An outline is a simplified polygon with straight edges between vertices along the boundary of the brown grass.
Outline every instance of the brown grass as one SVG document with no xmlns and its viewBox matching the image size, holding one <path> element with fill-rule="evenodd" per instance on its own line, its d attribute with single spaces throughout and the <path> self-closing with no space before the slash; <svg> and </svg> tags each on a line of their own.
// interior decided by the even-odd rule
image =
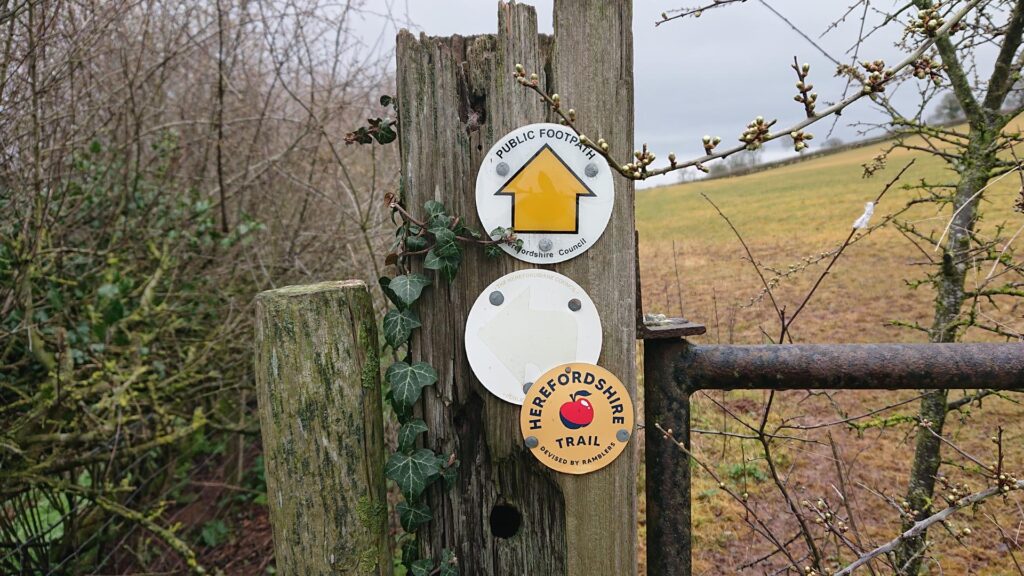
<svg viewBox="0 0 1024 576">
<path fill-rule="evenodd" d="M 738 227 L 760 264 L 781 270 L 840 245 L 864 206 L 912 156 L 905 151 L 891 154 L 888 168 L 870 179 L 861 178 L 862 167 L 879 149 L 862 148 L 747 176 L 640 191 L 637 197 L 637 224 L 640 234 L 641 273 L 646 311 L 680 315 L 708 325 L 708 334 L 695 340 L 705 343 L 757 343 L 778 335 L 778 322 L 768 301 L 758 299 L 761 284 L 731 231 L 700 194 L 710 196 Z M 911 290 L 906 281 L 920 279 L 928 269 L 926 256 L 889 226 L 852 245 L 792 329 L 797 342 L 926 342 L 925 333 L 891 325 L 891 320 L 930 325 L 933 293 L 927 286 Z M 805 434 L 809 442 L 778 442 L 779 465 L 797 499 L 837 501 L 838 478 L 826 435 L 829 429 L 840 446 L 851 476 L 846 480 L 865 547 L 879 544 L 897 535 L 900 521 L 894 510 L 870 490 L 898 497 L 905 488 L 916 430 L 912 423 L 888 422 L 884 418 L 914 415 L 918 403 L 914 401 L 862 422 L 874 425 L 862 431 L 841 425 Z M 763 566 L 739 570 L 742 565 L 772 550 L 745 525 L 743 508 L 724 494 L 707 474 L 696 472 L 693 488 L 694 564 L 696 574 L 763 574 Z M 973 534 L 962 541 L 941 528 L 931 531 L 936 559 L 926 567 L 930 574 L 1017 574 L 1008 550 L 1015 544 L 1004 542 L 988 515 L 998 520 L 1011 538 L 1017 538 L 1022 516 L 1018 497 L 1007 502 L 993 501 L 975 512 L 955 516 L 954 529 L 970 526 Z M 769 477 L 755 443 L 711 435 L 694 435 L 695 451 L 735 488 L 749 492 L 751 503 L 787 541 L 796 527 Z M 1008 467 L 1024 471 L 1023 409 L 1011 399 L 991 398 L 961 414 L 950 414 L 946 432 L 966 450 L 988 462 L 995 452 L 990 438 L 998 426 L 1004 426 Z M 918 392 L 838 392 L 827 396 L 803 391 L 782 393 L 776 399 L 772 422 L 788 419 L 803 425 L 829 422 L 916 397 Z M 986 191 L 982 232 L 993 235 L 995 224 L 1006 221 L 1012 233 L 1024 220 L 1011 206 L 1022 182 L 1013 174 Z M 707 393 L 756 426 L 766 392 Z M 706 395 L 695 398 L 693 427 L 742 431 L 742 425 L 727 417 Z M 819 263 L 783 283 L 775 292 L 781 306 L 792 312 L 823 268 Z M 952 181 L 952 175 L 934 158 L 920 156 L 901 183 L 914 185 L 921 179 Z M 963 458 L 946 449 L 943 473 L 957 481 L 967 480 L 978 490 L 983 482 Z M 913 190 L 894 188 L 876 211 L 873 224 L 915 195 Z M 986 310 L 1004 322 L 1020 328 L 1022 312 L 1019 303 L 1004 301 Z M 907 217 L 941 232 L 949 213 L 922 207 Z M 825 550 L 836 565 L 851 561 L 854 555 L 831 546 Z M 967 333 L 967 340 L 993 339 L 977 329 Z"/>
</svg>

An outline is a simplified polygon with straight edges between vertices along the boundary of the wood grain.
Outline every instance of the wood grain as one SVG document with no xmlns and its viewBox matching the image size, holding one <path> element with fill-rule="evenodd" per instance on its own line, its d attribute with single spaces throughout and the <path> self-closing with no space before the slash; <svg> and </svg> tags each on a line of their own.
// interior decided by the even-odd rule
<svg viewBox="0 0 1024 576">
<path fill-rule="evenodd" d="M 438 278 L 417 306 L 424 326 L 414 336 L 413 357 L 433 364 L 440 375 L 438 385 L 425 391 L 423 415 L 428 424 L 427 446 L 444 454 L 455 454 L 462 462 L 458 483 L 450 492 L 436 486 L 429 494 L 435 520 L 423 528 L 424 553 L 437 557 L 443 548 L 455 549 L 463 575 L 627 575 L 636 573 L 636 446 L 601 471 L 581 477 L 562 476 L 545 469 L 524 446 L 518 426 L 518 407 L 492 397 L 473 376 L 465 357 L 463 338 L 466 317 L 474 300 L 487 285 L 507 272 L 533 267 L 508 256 L 488 260 L 479 249 L 468 246 L 466 260 L 451 287 Z M 403 30 L 398 37 L 398 100 L 400 113 L 403 204 L 415 214 L 421 214 L 424 200 L 442 200 L 454 213 L 478 225 L 474 189 L 477 170 L 488 148 L 505 133 L 525 124 L 551 120 L 535 95 L 517 85 L 511 74 L 519 62 L 576 110 L 585 133 L 593 138 L 604 137 L 616 151 L 632 151 L 633 125 L 631 3 L 593 0 L 558 0 L 555 4 L 555 38 L 538 35 L 534 8 L 520 4 L 498 4 L 498 34 L 469 37 L 417 37 Z M 604 341 L 600 364 L 617 374 L 636 399 L 636 346 L 633 184 L 616 177 L 616 203 L 609 226 L 595 246 L 572 261 L 543 267 L 567 275 L 588 291 L 601 314 Z M 522 514 L 522 525 L 512 538 L 494 537 L 489 520 L 495 505 L 510 505 Z"/>
<path fill-rule="evenodd" d="M 255 369 L 266 472 L 268 501 L 274 533 L 277 574 L 306 576 L 323 574 L 390 576 L 393 572 L 386 526 L 387 506 L 383 470 L 384 449 L 377 331 L 370 296 L 364 282 L 348 281 L 289 287 L 260 293 L 256 300 L 256 346 Z"/>
</svg>

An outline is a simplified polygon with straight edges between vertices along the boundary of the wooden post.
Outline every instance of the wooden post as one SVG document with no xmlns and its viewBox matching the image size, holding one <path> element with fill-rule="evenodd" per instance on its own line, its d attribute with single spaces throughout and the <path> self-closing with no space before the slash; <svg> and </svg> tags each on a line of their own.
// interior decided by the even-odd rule
<svg viewBox="0 0 1024 576">
<path fill-rule="evenodd" d="M 348 281 L 289 287 L 260 293 L 256 300 L 256 342 L 255 367 L 271 521 L 273 526 L 278 574 L 290 575 L 325 574 L 391 576 L 393 569 L 387 534 L 387 507 L 383 468 L 384 449 L 377 331 L 370 297 L 364 282 Z"/>
<path fill-rule="evenodd" d="M 439 278 L 416 306 L 423 325 L 413 338 L 413 357 L 430 363 L 440 373 L 437 385 L 425 390 L 423 416 L 428 425 L 427 447 L 462 460 L 457 483 L 450 491 L 438 485 L 427 494 L 434 520 L 422 529 L 424 553 L 437 558 L 444 547 L 456 551 L 462 573 L 475 576 L 518 574 L 589 576 L 636 574 L 636 481 L 638 444 L 599 472 L 577 477 L 553 473 L 536 461 L 523 444 L 518 422 L 519 408 L 495 398 L 474 378 L 465 356 L 463 333 L 466 317 L 475 298 L 490 282 L 511 271 L 533 267 L 506 255 L 488 260 L 481 250 L 468 246 L 466 258 L 452 286 Z M 631 157 L 633 132 L 631 2 L 603 0 L 556 0 L 554 7 L 554 38 L 538 35 L 535 10 L 528 5 L 499 3 L 497 35 L 440 38 L 399 33 L 397 77 L 401 149 L 403 204 L 415 214 L 422 214 L 424 200 L 440 200 L 468 223 L 478 224 L 474 190 L 476 173 L 487 150 L 505 133 L 525 124 L 552 120 L 536 96 L 516 83 L 512 75 L 516 62 L 537 75 L 548 92 L 559 92 L 565 105 L 576 109 L 582 131 L 593 140 L 604 138 L 620 157 Z M 588 291 L 599 311 L 603 327 L 603 349 L 599 363 L 620 377 L 636 401 L 636 361 L 634 191 L 631 181 L 615 178 L 615 209 L 603 237 L 581 256 L 547 268 L 570 277 Z"/>
</svg>

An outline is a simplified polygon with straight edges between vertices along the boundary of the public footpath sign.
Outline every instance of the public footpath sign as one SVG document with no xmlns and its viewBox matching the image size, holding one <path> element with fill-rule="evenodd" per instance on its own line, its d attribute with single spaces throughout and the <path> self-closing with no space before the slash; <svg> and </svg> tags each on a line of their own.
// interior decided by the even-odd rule
<svg viewBox="0 0 1024 576">
<path fill-rule="evenodd" d="M 488 152 L 477 175 L 476 196 L 479 217 L 486 231 L 490 232 L 497 228 L 511 228 L 523 242 L 521 246 L 501 245 L 502 249 L 518 259 L 537 264 L 547 264 L 565 261 L 579 255 L 591 247 L 603 233 L 610 219 L 614 202 L 614 186 L 610 168 L 602 157 L 582 143 L 573 130 L 557 124 L 541 123 L 520 127 L 500 139 Z"/>
<path fill-rule="evenodd" d="M 470 365 L 478 380 L 494 395 L 513 404 L 522 404 L 528 387 L 543 373 L 555 366 L 570 362 L 597 362 L 601 351 L 602 333 L 600 319 L 593 301 L 581 287 L 565 276 L 541 268 L 514 272 L 495 281 L 479 295 L 468 315 L 465 332 L 466 353 Z"/>
<path fill-rule="evenodd" d="M 599 366 L 585 363 L 569 363 L 553 368 L 539 377 L 529 389 L 520 413 L 520 424 L 525 444 L 542 463 L 556 471 L 572 474 L 585 474 L 605 467 L 621 454 L 633 433 L 634 425 L 633 403 L 625 386 L 609 371 Z"/>
</svg>

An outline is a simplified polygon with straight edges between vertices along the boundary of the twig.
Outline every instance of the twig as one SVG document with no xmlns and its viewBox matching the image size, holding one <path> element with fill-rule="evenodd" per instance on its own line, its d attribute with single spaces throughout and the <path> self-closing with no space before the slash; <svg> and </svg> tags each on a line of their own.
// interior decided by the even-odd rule
<svg viewBox="0 0 1024 576">
<path fill-rule="evenodd" d="M 782 335 L 784 338 L 789 331 L 790 327 L 800 313 L 806 306 L 813 296 L 838 259 L 842 256 L 846 248 L 850 245 L 858 230 L 857 228 L 852 228 L 847 238 L 839 248 L 798 307 L 789 317 L 785 322 L 782 329 Z M 912 159 L 909 163 L 905 165 L 895 177 L 887 183 L 883 189 L 875 198 L 874 203 L 877 206 L 885 195 L 891 188 L 914 163 L 916 159 Z"/>
<path fill-rule="evenodd" d="M 1003 492 L 1000 486 L 995 486 L 956 501 L 943 510 L 915 523 L 912 527 L 901 534 L 897 537 L 865 554 L 849 565 L 834 574 L 834 576 L 848 576 L 855 570 L 878 556 L 894 552 L 902 542 L 916 537 L 924 533 L 930 526 L 943 521 L 961 509 L 973 506 L 991 497 Z M 1020 480 L 1012 485 L 1011 490 L 1019 490 L 1024 489 L 1024 480 Z"/>
<path fill-rule="evenodd" d="M 706 155 L 677 163 L 673 154 L 669 155 L 669 165 L 649 170 L 646 166 L 655 159 L 653 154 L 643 153 L 645 160 L 638 163 L 637 169 L 628 169 L 634 164 L 625 164 L 617 161 L 611 154 L 606 143 L 602 146 L 602 141 L 593 142 L 577 129 L 575 111 L 571 109 L 566 114 L 559 98 L 547 94 L 539 85 L 539 78 L 533 73 L 528 79 L 521 65 L 517 64 L 514 76 L 520 84 L 538 94 L 541 98 L 580 139 L 580 143 L 594 150 L 608 161 L 610 167 L 628 179 L 639 180 L 692 167 L 707 170 L 704 165 L 710 161 L 724 158 L 749 149 L 751 144 L 746 142 L 719 152 L 714 152 L 714 147 L 705 147 Z M 899 73 L 921 58 L 940 38 L 944 37 L 972 11 L 983 0 L 971 0 L 960 10 L 946 19 L 944 24 L 895 66 L 889 69 L 893 73 L 872 84 L 865 84 L 865 87 L 810 118 L 806 118 L 784 129 L 759 136 L 757 140 L 758 145 L 799 132 L 820 120 L 842 112 L 846 108 L 862 98 L 874 94 L 899 77 Z M 710 6 L 722 4 L 727 0 L 722 0 Z"/>
<path fill-rule="evenodd" d="M 784 314 L 782 310 L 779 306 L 769 285 L 760 268 L 753 256 L 751 250 L 738 230 L 732 222 L 722 211 L 704 192 L 700 194 L 716 211 L 719 215 L 727 224 L 733 232 L 741 244 L 757 274 L 761 281 L 763 286 L 767 293 L 781 323 L 785 324 Z"/>
</svg>

